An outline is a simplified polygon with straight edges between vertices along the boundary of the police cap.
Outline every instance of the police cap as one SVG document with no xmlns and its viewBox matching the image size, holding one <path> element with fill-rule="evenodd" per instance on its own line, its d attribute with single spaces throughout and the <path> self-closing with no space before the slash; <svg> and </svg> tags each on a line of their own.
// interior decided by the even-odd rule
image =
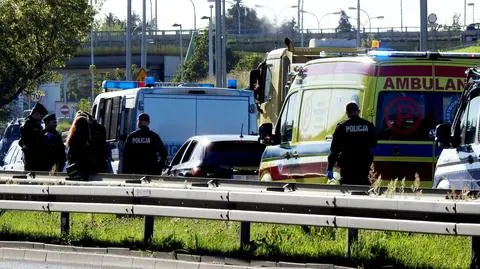
<svg viewBox="0 0 480 269">
<path fill-rule="evenodd" d="M 53 120 L 56 120 L 56 115 L 54 114 L 50 114 L 46 116 L 43 118 L 44 123 L 45 122 L 46 123 Z"/>
<path fill-rule="evenodd" d="M 33 108 L 31 114 L 35 113 L 39 113 L 42 117 L 48 114 L 48 111 L 47 110 L 41 103 L 37 102 Z"/>
<path fill-rule="evenodd" d="M 350 102 L 348 102 L 345 107 L 345 110 L 347 114 L 351 114 L 352 113 L 357 112 L 359 111 L 359 107 L 358 104 L 352 101 Z"/>
<path fill-rule="evenodd" d="M 150 122 L 150 118 L 148 114 L 144 113 L 143 113 L 139 115 L 138 118 L 139 121 L 146 121 Z"/>
</svg>

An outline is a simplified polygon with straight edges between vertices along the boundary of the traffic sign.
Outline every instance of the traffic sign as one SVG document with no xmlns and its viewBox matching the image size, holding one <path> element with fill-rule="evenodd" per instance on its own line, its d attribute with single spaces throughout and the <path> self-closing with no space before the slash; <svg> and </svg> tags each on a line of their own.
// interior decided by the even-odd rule
<svg viewBox="0 0 480 269">
<path fill-rule="evenodd" d="M 147 75 L 146 70 L 145 72 L 144 68 L 141 68 L 138 73 L 136 79 L 136 81 L 144 81 Z"/>
<path fill-rule="evenodd" d="M 69 106 L 66 104 L 65 104 L 61 106 L 60 111 L 63 115 L 67 116 L 68 115 L 70 111 L 69 110 Z"/>
<path fill-rule="evenodd" d="M 428 15 L 428 22 L 431 24 L 435 24 L 437 20 L 437 17 L 435 13 L 432 13 Z"/>
</svg>

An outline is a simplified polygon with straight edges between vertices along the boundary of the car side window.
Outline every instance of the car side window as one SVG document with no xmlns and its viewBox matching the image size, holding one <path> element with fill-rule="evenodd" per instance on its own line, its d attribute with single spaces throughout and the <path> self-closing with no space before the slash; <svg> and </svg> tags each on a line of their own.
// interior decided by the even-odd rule
<svg viewBox="0 0 480 269">
<path fill-rule="evenodd" d="M 480 96 L 477 96 L 470 101 L 462 117 L 460 124 L 460 133 L 461 143 L 464 145 L 478 143 L 478 139 L 476 135 L 477 131 L 478 123 L 479 119 L 478 114 L 479 110 Z"/>
<path fill-rule="evenodd" d="M 193 140 L 190 144 L 186 151 L 184 156 L 181 162 L 182 163 L 189 161 L 191 157 L 194 150 L 198 143 L 197 141 Z"/>
<path fill-rule="evenodd" d="M 290 142 L 292 140 L 294 124 L 296 119 L 297 105 L 297 93 L 292 93 L 294 94 L 290 95 L 287 101 L 282 114 L 280 122 L 281 122 L 280 131 L 281 141 L 282 143 L 286 142 Z"/>
<path fill-rule="evenodd" d="M 177 152 L 171 162 L 171 166 L 174 166 L 180 164 L 180 162 L 187 148 L 191 141 L 189 140 L 186 142 L 185 142 Z"/>
</svg>

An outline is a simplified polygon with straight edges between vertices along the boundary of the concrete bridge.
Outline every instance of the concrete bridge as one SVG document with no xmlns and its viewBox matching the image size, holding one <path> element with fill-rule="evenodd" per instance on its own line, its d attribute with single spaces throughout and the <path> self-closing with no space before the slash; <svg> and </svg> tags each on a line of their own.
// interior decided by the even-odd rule
<svg viewBox="0 0 480 269">
<path fill-rule="evenodd" d="M 147 67 L 155 77 L 161 80 L 168 80 L 174 73 L 179 64 L 179 45 L 181 41 L 186 54 L 193 30 L 161 30 L 155 31 L 146 32 L 148 50 L 147 57 Z M 125 68 L 125 59 L 126 35 L 125 31 L 94 32 L 94 46 L 95 64 L 98 70 L 108 70 L 118 68 Z M 278 33 L 228 34 L 228 47 L 235 51 L 266 52 L 276 48 L 284 47 L 283 40 L 287 36 L 294 41 L 296 46 L 300 46 L 300 34 Z M 381 41 L 381 47 L 399 50 L 418 50 L 420 41 L 419 27 L 404 27 L 402 28 L 381 28 L 363 29 L 361 39 L 373 38 Z M 462 31 L 445 29 L 441 31 L 429 31 L 429 50 L 452 48 L 462 44 Z M 88 72 L 90 61 L 90 39 L 87 39 L 78 51 L 77 56 L 67 63 L 65 72 Z M 310 30 L 306 29 L 304 33 L 305 46 L 308 46 L 308 42 L 311 38 L 342 39 L 355 39 L 356 32 L 343 33 L 337 32 L 333 29 Z M 141 33 L 137 32 L 132 35 L 132 63 L 140 66 Z"/>
</svg>

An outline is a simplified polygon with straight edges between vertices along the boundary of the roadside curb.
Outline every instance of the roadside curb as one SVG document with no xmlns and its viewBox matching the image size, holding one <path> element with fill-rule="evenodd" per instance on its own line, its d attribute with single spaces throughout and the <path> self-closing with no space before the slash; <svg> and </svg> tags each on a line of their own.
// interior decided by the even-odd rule
<svg viewBox="0 0 480 269">
<path fill-rule="evenodd" d="M 350 268 L 329 264 L 298 263 L 250 260 L 244 260 L 226 257 L 204 256 L 185 254 L 176 254 L 172 252 L 153 252 L 133 251 L 126 248 L 98 248 L 57 245 L 28 242 L 6 241 L 0 241 L 0 255 L 3 260 L 26 261 L 56 263 L 102 267 L 111 267 L 141 269 L 175 269 L 179 268 L 188 269 L 235 269 L 280 267 L 285 268 L 306 268 L 329 269 Z"/>
</svg>

